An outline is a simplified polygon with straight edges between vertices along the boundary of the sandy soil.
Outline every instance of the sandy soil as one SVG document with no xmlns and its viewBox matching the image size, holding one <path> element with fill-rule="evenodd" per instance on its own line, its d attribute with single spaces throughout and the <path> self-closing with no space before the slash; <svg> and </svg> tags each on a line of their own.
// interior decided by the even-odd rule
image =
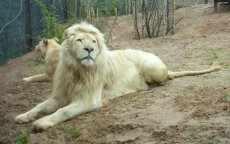
<svg viewBox="0 0 230 144">
<path fill-rule="evenodd" d="M 224 69 L 218 72 L 197 76 L 180 78 L 166 82 L 164 86 L 156 87 L 152 88 L 148 91 L 143 91 L 123 96 L 111 101 L 108 106 L 83 114 L 40 133 L 35 134 L 30 132 L 31 123 L 27 124 L 15 124 L 13 119 L 16 115 L 27 111 L 45 99 L 51 92 L 52 83 L 25 83 L 20 80 L 24 77 L 40 73 L 43 69 L 43 65 L 33 65 L 34 53 L 29 53 L 19 58 L 11 60 L 5 65 L 0 67 L 0 143 L 7 144 L 16 143 L 16 136 L 25 135 L 29 136 L 29 143 L 34 144 L 49 144 L 104 143 L 145 143 L 152 144 L 157 143 L 166 144 L 179 143 L 183 144 L 188 143 L 195 144 L 199 143 L 204 144 L 225 144 L 230 143 L 230 11 L 228 10 L 213 14 L 213 10 L 212 6 L 206 5 L 199 5 L 197 6 L 180 9 L 176 11 L 176 18 L 184 17 L 181 22 L 177 24 L 177 32 L 175 35 L 162 38 L 137 40 L 132 40 L 133 34 L 131 17 L 120 17 L 118 23 L 113 32 L 113 40 L 110 46 L 117 49 L 130 48 L 139 49 L 156 54 L 166 63 L 169 69 L 174 71 L 200 69 L 208 68 L 212 65 L 221 65 Z M 78 132 L 72 130 L 80 128 L 80 137 Z"/>
</svg>

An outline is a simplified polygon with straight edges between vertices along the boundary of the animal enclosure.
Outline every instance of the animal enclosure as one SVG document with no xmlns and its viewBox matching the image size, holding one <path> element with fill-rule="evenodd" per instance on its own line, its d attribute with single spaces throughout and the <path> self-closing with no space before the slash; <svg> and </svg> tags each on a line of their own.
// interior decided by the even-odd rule
<svg viewBox="0 0 230 144">
<path fill-rule="evenodd" d="M 159 143 L 166 144 L 170 143 L 213 144 L 225 144 L 230 143 L 230 132 L 229 128 L 230 112 L 230 16 L 230 6 L 226 3 L 218 3 L 218 10 L 215 14 L 214 1 L 198 0 L 174 0 L 173 9 L 167 10 L 167 4 L 162 6 L 164 11 L 154 10 L 158 2 L 173 2 L 164 0 L 160 1 L 140 0 L 130 0 L 17 0 L 1 0 L 0 5 L 0 62 L 5 65 L 0 65 L 0 143 L 7 144 L 15 143 L 24 144 L 46 144 L 107 143 L 120 143 L 135 144 L 146 143 L 150 144 Z M 87 113 L 82 114 L 62 123 L 56 125 L 40 133 L 34 133 L 30 131 L 32 123 L 24 124 L 15 124 L 14 117 L 31 109 L 48 98 L 52 92 L 53 82 L 36 82 L 30 83 L 24 82 L 23 78 L 43 73 L 45 68 L 44 59 L 37 59 L 37 53 L 33 50 L 38 41 L 55 37 L 59 37 L 59 45 L 63 40 L 63 31 L 74 23 L 78 23 L 82 20 L 86 20 L 99 28 L 105 35 L 106 42 L 111 51 L 129 49 L 140 50 L 157 55 L 171 71 L 194 70 L 199 70 L 218 65 L 222 67 L 220 71 L 204 75 L 184 77 L 168 81 L 159 86 L 152 86 L 147 90 L 128 94 L 116 99 L 112 100 L 105 106 Z M 148 21 L 151 28 L 156 24 L 153 20 L 155 12 L 160 14 L 161 19 L 165 19 L 159 30 L 159 34 L 150 29 L 150 39 L 143 23 Z M 172 13 L 169 19 L 174 18 L 174 30 L 168 25 L 168 29 L 173 31 L 163 35 L 161 30 L 167 31 L 167 12 Z M 135 12 L 140 39 L 135 38 Z M 120 75 L 121 80 L 126 79 Z"/>
</svg>

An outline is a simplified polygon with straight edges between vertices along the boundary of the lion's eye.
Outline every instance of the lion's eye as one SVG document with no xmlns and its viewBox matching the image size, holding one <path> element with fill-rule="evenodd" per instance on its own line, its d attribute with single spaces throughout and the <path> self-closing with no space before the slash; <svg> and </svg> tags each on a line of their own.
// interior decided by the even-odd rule
<svg viewBox="0 0 230 144">
<path fill-rule="evenodd" d="M 82 42 L 82 39 L 77 39 L 78 42 Z"/>
<path fill-rule="evenodd" d="M 96 40 L 91 41 L 94 43 L 96 43 Z"/>
</svg>

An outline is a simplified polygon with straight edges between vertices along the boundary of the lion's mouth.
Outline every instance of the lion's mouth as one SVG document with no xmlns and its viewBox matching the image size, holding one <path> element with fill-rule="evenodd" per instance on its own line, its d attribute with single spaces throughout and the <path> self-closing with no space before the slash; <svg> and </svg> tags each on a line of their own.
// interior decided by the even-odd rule
<svg viewBox="0 0 230 144">
<path fill-rule="evenodd" d="M 87 56 L 82 58 L 81 60 L 81 64 L 84 66 L 89 67 L 94 65 L 94 59 L 89 55 Z"/>
<path fill-rule="evenodd" d="M 81 60 L 89 59 L 93 60 L 93 58 L 92 57 L 88 55 L 88 56 L 82 58 Z"/>
</svg>

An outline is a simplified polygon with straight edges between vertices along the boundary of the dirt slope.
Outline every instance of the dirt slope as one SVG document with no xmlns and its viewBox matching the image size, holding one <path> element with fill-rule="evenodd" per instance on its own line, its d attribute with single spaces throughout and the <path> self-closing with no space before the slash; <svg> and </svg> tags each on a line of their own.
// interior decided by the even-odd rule
<svg viewBox="0 0 230 144">
<path fill-rule="evenodd" d="M 139 49 L 156 54 L 165 62 L 169 69 L 174 71 L 200 69 L 208 68 L 212 65 L 221 65 L 224 69 L 221 71 L 205 75 L 190 77 L 185 77 L 166 82 L 164 86 L 156 87 L 152 88 L 148 91 L 143 91 L 127 95 L 111 101 L 108 106 L 76 117 L 70 120 L 53 127 L 41 133 L 35 134 L 29 132 L 31 124 L 15 124 L 13 119 L 16 115 L 27 111 L 45 99 L 51 92 L 51 83 L 34 83 L 28 84 L 21 81 L 23 77 L 42 72 L 43 65 L 33 65 L 33 52 L 22 57 L 9 61 L 7 65 L 0 67 L 0 143 L 6 144 L 15 143 L 16 136 L 23 135 L 28 135 L 30 144 L 44 144 L 109 143 L 142 143 L 152 144 L 156 143 L 167 144 L 171 143 L 192 144 L 202 143 L 205 144 L 212 143 L 225 144 L 230 143 L 230 11 L 224 11 L 213 15 L 213 8 L 208 5 L 199 5 L 197 6 L 176 10 L 176 15 L 177 19 L 183 16 L 182 20 L 177 26 L 177 32 L 175 35 L 154 39 L 132 40 L 133 31 L 130 24 L 132 24 L 131 17 L 123 17 L 119 18 L 119 25 L 115 27 L 113 34 L 113 40 L 110 46 L 117 49 L 130 48 Z M 78 133 L 71 131 L 75 128 L 81 128 L 81 134 L 78 138 Z"/>
</svg>

